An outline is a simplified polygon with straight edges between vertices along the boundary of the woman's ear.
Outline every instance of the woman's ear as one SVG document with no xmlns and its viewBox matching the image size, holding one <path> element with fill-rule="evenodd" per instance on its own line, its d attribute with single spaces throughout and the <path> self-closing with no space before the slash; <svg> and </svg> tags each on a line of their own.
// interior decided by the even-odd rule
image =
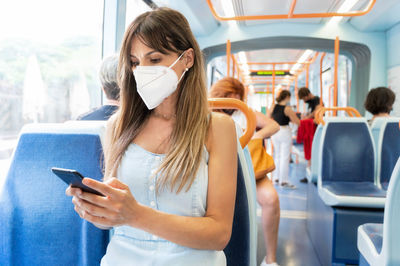
<svg viewBox="0 0 400 266">
<path fill-rule="evenodd" d="M 191 68 L 193 66 L 194 62 L 194 58 L 195 56 L 193 48 L 188 48 L 190 49 L 186 50 L 184 57 L 185 67 L 187 68 Z"/>
</svg>

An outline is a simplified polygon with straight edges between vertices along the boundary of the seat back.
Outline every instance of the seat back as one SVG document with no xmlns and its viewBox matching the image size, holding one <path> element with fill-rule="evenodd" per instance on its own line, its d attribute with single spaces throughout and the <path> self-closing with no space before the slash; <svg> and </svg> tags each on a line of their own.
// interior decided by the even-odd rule
<svg viewBox="0 0 400 266">
<path fill-rule="evenodd" d="M 317 181 L 320 183 L 328 181 L 374 182 L 374 148 L 370 131 L 365 118 L 347 118 L 336 117 L 332 118 L 326 118 L 326 124 L 323 129 L 320 149 L 322 162 L 322 166 L 320 170 L 320 174 L 321 180 Z"/>
<path fill-rule="evenodd" d="M 386 121 L 387 117 L 378 117 L 374 119 L 371 125 L 371 131 L 374 143 L 376 146 L 377 147 L 379 140 L 379 136 L 381 132 L 382 126 Z"/>
<path fill-rule="evenodd" d="M 383 239 L 382 252 L 387 254 L 383 254 L 385 262 L 384 265 L 400 265 L 400 255 L 399 251 L 400 241 L 400 229 L 399 225 L 400 217 L 400 159 L 399 157 L 396 164 L 391 176 L 387 194 L 387 198 L 385 206 L 384 220 L 383 231 Z"/>
<path fill-rule="evenodd" d="M 81 219 L 75 211 L 70 197 L 65 196 L 66 184 L 51 172 L 51 167 L 58 167 L 76 169 L 84 175 L 98 180 L 102 178 L 101 162 L 102 158 L 102 147 L 99 135 L 104 131 L 104 123 L 93 123 L 89 127 L 85 121 L 78 125 L 56 124 L 38 124 L 25 126 L 20 135 L 17 146 L 14 152 L 4 188 L 0 195 L 0 218 L 1 222 L 0 233 L 0 265 L 99 265 L 100 260 L 105 253 L 108 242 L 108 231 L 104 231 Z"/>
<path fill-rule="evenodd" d="M 323 126 L 321 123 L 317 128 L 315 132 L 312 144 L 311 164 L 311 178 L 310 182 L 312 182 L 316 183 L 318 178 L 319 168 L 320 170 L 321 163 L 319 160 L 319 156 L 321 141 Z"/>
<path fill-rule="evenodd" d="M 246 266 L 250 265 L 250 231 L 249 208 L 247 195 L 245 182 L 243 172 L 242 166 L 238 158 L 237 183 L 237 187 L 236 194 L 234 215 L 231 239 L 230 240 L 224 251 L 227 261 L 227 265 L 241 265 Z"/>
<path fill-rule="evenodd" d="M 227 265 L 256 265 L 257 237 L 256 197 L 256 192 L 255 177 L 249 152 L 247 146 L 243 150 L 240 143 L 238 141 L 238 175 L 236 197 L 233 227 L 231 239 L 224 251 L 227 259 Z M 241 132 L 239 127 L 235 127 L 240 137 Z"/>
<path fill-rule="evenodd" d="M 400 139 L 399 122 L 399 118 L 388 118 L 383 121 L 381 126 L 378 141 L 376 142 L 377 152 L 378 157 L 377 158 L 377 177 L 379 178 L 379 182 L 382 188 L 386 190 L 390 180 L 391 175 L 400 154 Z"/>
</svg>

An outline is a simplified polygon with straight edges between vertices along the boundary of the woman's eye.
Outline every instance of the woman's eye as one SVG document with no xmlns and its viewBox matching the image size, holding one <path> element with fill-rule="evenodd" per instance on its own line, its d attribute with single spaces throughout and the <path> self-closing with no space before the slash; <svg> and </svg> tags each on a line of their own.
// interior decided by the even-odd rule
<svg viewBox="0 0 400 266">
<path fill-rule="evenodd" d="M 154 64 L 159 63 L 161 60 L 157 58 L 155 59 L 150 59 L 150 62 Z"/>
<path fill-rule="evenodd" d="M 139 62 L 131 62 L 131 66 L 134 67 L 138 66 L 139 64 Z"/>
</svg>

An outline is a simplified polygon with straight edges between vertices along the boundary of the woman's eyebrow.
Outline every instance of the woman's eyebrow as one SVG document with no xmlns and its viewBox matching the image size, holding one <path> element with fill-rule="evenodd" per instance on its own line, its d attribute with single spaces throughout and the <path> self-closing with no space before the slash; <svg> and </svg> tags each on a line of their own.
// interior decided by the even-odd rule
<svg viewBox="0 0 400 266">
<path fill-rule="evenodd" d="M 159 51 L 153 50 L 145 54 L 145 56 L 148 56 Z M 131 54 L 130 57 L 132 57 L 136 58 L 136 56 Z"/>
</svg>

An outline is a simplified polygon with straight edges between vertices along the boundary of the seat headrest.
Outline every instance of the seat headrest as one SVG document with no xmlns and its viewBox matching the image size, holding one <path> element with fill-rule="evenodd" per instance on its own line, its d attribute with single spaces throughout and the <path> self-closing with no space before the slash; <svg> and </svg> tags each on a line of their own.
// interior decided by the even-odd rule
<svg viewBox="0 0 400 266">
<path fill-rule="evenodd" d="M 339 123 L 337 122 L 344 123 L 367 123 L 367 122 L 366 118 L 362 117 L 325 117 L 324 120 L 326 124 L 329 123 Z"/>
<path fill-rule="evenodd" d="M 38 123 L 28 124 L 23 127 L 20 133 L 22 135 L 28 133 L 50 133 L 71 134 L 92 134 L 99 135 L 99 136 L 103 144 L 103 140 L 105 133 L 106 121 L 68 121 L 64 123 Z"/>
</svg>

